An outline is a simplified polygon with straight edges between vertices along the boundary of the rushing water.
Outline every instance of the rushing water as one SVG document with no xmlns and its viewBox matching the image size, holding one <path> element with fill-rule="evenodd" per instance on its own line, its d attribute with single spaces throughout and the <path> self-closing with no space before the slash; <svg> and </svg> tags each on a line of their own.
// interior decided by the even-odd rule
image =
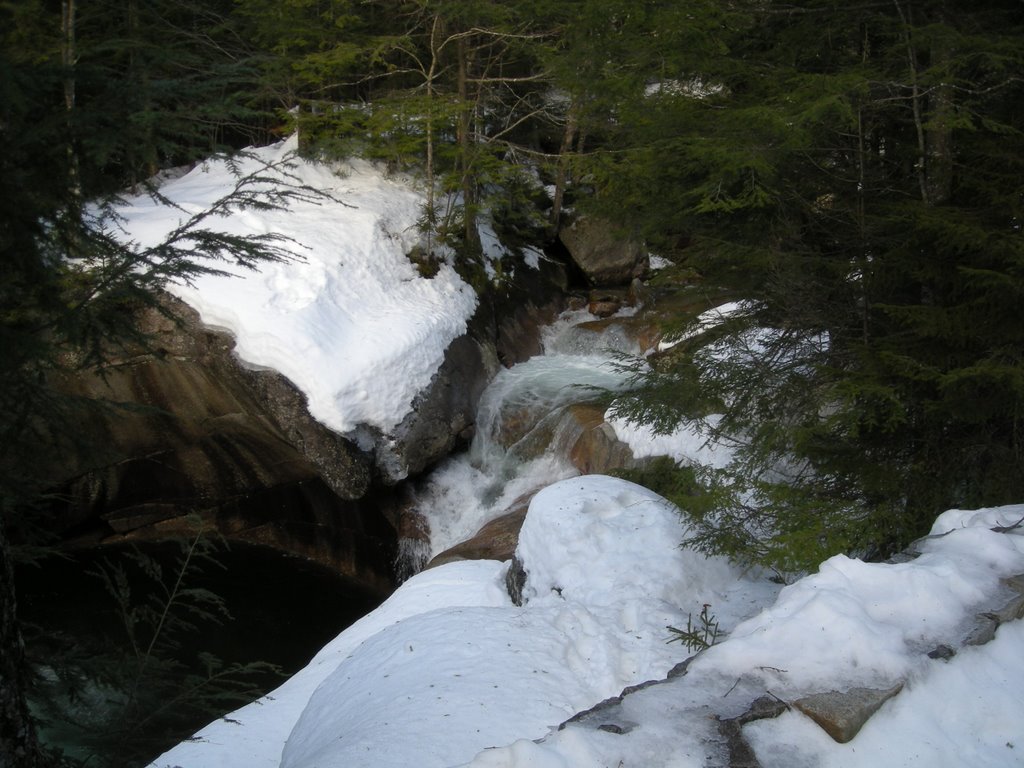
<svg viewBox="0 0 1024 768">
<path fill-rule="evenodd" d="M 482 396 L 476 420 L 477 431 L 469 450 L 448 460 L 434 471 L 417 492 L 416 508 L 429 524 L 431 557 L 472 536 L 482 525 L 509 510 L 517 500 L 555 481 L 579 474 L 565 455 L 565 447 L 560 439 L 564 411 L 573 404 L 594 400 L 596 390 L 619 390 L 626 385 L 627 376 L 615 364 L 617 353 L 639 354 L 639 347 L 616 322 L 595 323 L 594 316 L 584 311 L 564 313 L 542 336 L 543 354 L 499 372 Z"/>
</svg>

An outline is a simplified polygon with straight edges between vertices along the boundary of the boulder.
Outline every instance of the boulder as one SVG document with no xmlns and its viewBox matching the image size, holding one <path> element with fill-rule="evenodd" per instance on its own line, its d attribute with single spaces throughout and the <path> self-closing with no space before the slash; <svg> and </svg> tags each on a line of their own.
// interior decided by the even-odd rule
<svg viewBox="0 0 1024 768">
<path fill-rule="evenodd" d="M 57 489 L 54 530 L 74 546 L 91 546 L 124 541 L 168 538 L 191 531 L 197 515 L 205 527 L 228 538 L 271 547 L 314 560 L 365 582 L 381 592 L 389 590 L 394 531 L 373 505 L 362 500 L 370 486 L 372 465 L 365 452 L 308 416 L 304 398 L 291 383 L 273 371 L 247 369 L 234 356 L 231 336 L 203 327 L 194 311 L 172 297 L 164 297 L 166 313 L 153 309 L 140 310 L 137 324 L 150 340 L 147 346 L 124 350 L 102 377 L 89 373 L 52 377 L 51 385 L 76 399 L 65 421 L 65 434 L 52 436 L 53 449 L 39 456 Z M 88 435 L 88 441 L 75 441 L 77 434 Z"/>
<path fill-rule="evenodd" d="M 608 318 L 619 312 L 622 307 L 622 300 L 617 296 L 611 293 L 595 291 L 591 293 L 588 304 L 588 311 L 592 314 L 599 318 Z"/>
<path fill-rule="evenodd" d="M 467 445 L 472 437 L 476 412 L 481 394 L 499 367 L 493 345 L 478 340 L 467 334 L 458 338 L 449 345 L 442 364 L 428 387 L 417 396 L 412 410 L 388 436 L 377 435 L 376 444 L 376 463 L 386 483 L 396 483 L 410 476 L 415 476 L 448 455 L 458 447 Z"/>
<path fill-rule="evenodd" d="M 504 514 L 487 523 L 471 538 L 437 555 L 427 564 L 427 568 L 435 567 L 450 562 L 462 560 L 474 560 L 487 559 L 505 561 L 512 560 L 518 541 L 518 536 L 527 512 L 528 500 L 512 511 Z"/>
<path fill-rule="evenodd" d="M 603 405 L 587 404 L 571 405 L 567 410 L 567 419 L 571 420 L 573 427 L 571 434 L 575 435 L 569 451 L 569 459 L 581 474 L 607 474 L 613 470 L 638 468 L 646 462 L 642 459 L 636 459 L 628 445 L 618 439 L 610 425 L 605 422 L 605 409 Z"/>
<path fill-rule="evenodd" d="M 488 286 L 466 332 L 450 344 L 440 367 L 427 388 L 418 395 L 409 414 L 388 435 L 366 429 L 366 442 L 373 445 L 377 469 L 385 483 L 393 485 L 423 472 L 456 450 L 467 445 L 472 438 L 480 395 L 502 365 L 510 366 L 541 352 L 541 329 L 556 317 L 564 305 L 565 274 L 561 267 L 545 259 L 538 269 L 518 269 L 511 282 Z"/>
<path fill-rule="evenodd" d="M 581 217 L 559 231 L 559 237 L 576 266 L 580 269 L 591 286 L 611 286 L 628 284 L 635 278 L 642 276 L 649 267 L 648 255 L 641 243 L 632 238 L 623 236 L 612 222 L 598 218 Z"/>
<path fill-rule="evenodd" d="M 846 743 L 853 739 L 872 715 L 879 710 L 884 703 L 898 694 L 903 689 L 903 683 L 898 683 L 892 687 L 885 689 L 864 688 L 858 687 L 842 691 L 833 691 L 805 696 L 793 702 L 792 706 L 804 713 L 820 726 L 832 739 L 839 743 Z"/>
</svg>

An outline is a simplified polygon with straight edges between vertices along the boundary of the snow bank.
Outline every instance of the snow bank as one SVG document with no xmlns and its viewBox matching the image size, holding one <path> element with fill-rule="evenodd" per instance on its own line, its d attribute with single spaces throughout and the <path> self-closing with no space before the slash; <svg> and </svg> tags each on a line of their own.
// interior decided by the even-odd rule
<svg viewBox="0 0 1024 768">
<path fill-rule="evenodd" d="M 413 576 L 381 607 L 344 632 L 298 674 L 269 696 L 215 723 L 155 761 L 154 766 L 192 766 L 309 768 L 313 766 L 440 767 L 463 764 L 483 749 L 543 735 L 574 714 L 634 683 L 662 676 L 687 654 L 678 644 L 667 644 L 667 624 L 677 625 L 706 601 L 718 605 L 735 620 L 752 610 L 743 581 L 726 562 L 705 558 L 677 547 L 683 532 L 678 514 L 663 499 L 638 486 L 608 477 L 590 476 L 559 482 L 537 495 L 527 516 L 519 555 L 529 571 L 529 601 L 522 607 L 513 606 L 504 591 L 505 565 L 491 561 L 450 564 Z"/>
<path fill-rule="evenodd" d="M 1024 516 L 1024 505 L 974 511 L 953 510 L 938 517 L 931 536 L 917 545 L 921 554 L 911 562 L 869 564 L 843 557 L 830 558 L 816 573 L 782 590 L 777 600 L 756 616 L 736 626 L 726 640 L 695 658 L 684 677 L 631 694 L 609 720 L 631 722 L 635 727 L 620 736 L 576 724 L 537 743 L 520 740 L 505 748 L 483 752 L 470 764 L 476 768 L 519 768 L 636 765 L 695 767 L 724 762 L 723 742 L 709 715 L 736 717 L 757 697 L 768 694 L 789 702 L 808 694 L 859 686 L 889 687 L 902 681 L 905 689 L 882 707 L 851 742 L 839 745 L 797 710 L 746 725 L 743 730 L 764 768 L 836 766 L 871 768 L 880 765 L 921 766 L 1024 766 L 1020 726 L 1024 711 L 1024 657 L 1019 652 L 1024 622 L 1002 625 L 993 643 L 963 648 L 949 661 L 929 658 L 928 652 L 943 643 L 958 648 L 970 632 L 975 613 L 1011 593 L 999 580 L 1024 572 L 1024 531 L 1010 528 Z"/>
<path fill-rule="evenodd" d="M 299 262 L 262 265 L 258 272 L 229 268 L 234 277 L 202 276 L 190 285 L 175 283 L 168 289 L 197 310 L 205 324 L 229 330 L 236 339 L 236 353 L 246 364 L 275 369 L 287 377 L 307 396 L 311 415 L 342 434 L 363 423 L 388 431 L 409 412 L 413 398 L 429 383 L 451 341 L 463 333 L 477 302 L 473 290 L 446 264 L 433 279 L 422 279 L 406 255 L 419 238 L 416 223 L 424 198 L 405 184 L 387 179 L 371 165 L 357 160 L 342 170 L 296 159 L 289 171 L 297 182 L 330 194 L 338 201 L 294 201 L 287 211 L 241 211 L 209 223 L 233 234 L 285 236 Z M 145 246 L 156 244 L 187 215 L 204 211 L 233 188 L 237 180 L 223 161 L 210 161 L 161 187 L 160 192 L 181 210 L 144 196 L 127 199 L 116 211 L 123 219 L 124 237 Z M 244 174 L 285 158 L 297 146 L 294 138 L 282 144 L 252 151 L 253 157 L 239 161 Z"/>
<path fill-rule="evenodd" d="M 670 457 L 679 464 L 690 466 L 703 466 L 722 469 L 728 466 L 734 455 L 731 446 L 715 440 L 708 434 L 722 417 L 712 414 L 702 421 L 684 421 L 669 434 L 658 434 L 651 425 L 634 422 L 619 417 L 611 416 L 607 420 L 617 438 L 628 445 L 634 457 L 639 458 L 658 456 Z"/>
</svg>

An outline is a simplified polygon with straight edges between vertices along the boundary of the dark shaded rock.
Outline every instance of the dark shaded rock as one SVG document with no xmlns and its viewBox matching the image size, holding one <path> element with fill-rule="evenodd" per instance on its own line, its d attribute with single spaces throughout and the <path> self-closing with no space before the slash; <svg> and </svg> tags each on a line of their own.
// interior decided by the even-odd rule
<svg viewBox="0 0 1024 768">
<path fill-rule="evenodd" d="M 387 482 L 394 483 L 421 472 L 470 440 L 480 396 L 499 368 L 494 349 L 465 334 L 452 342 L 445 353 L 444 361 L 428 387 L 414 400 L 413 409 L 389 436 L 378 441 L 376 460 L 378 468 Z"/>
<path fill-rule="evenodd" d="M 742 733 L 742 725 L 736 720 L 721 720 L 719 724 L 719 733 L 724 741 L 728 752 L 728 768 L 762 768 L 754 752 Z"/>
<path fill-rule="evenodd" d="M 550 259 L 543 259 L 537 269 L 517 269 L 511 282 L 490 289 L 481 299 L 481 305 L 470 324 L 470 333 L 477 338 L 490 340 L 494 343 L 500 363 L 507 368 L 542 352 L 541 329 L 553 321 L 566 306 L 568 281 L 564 265 Z"/>
<path fill-rule="evenodd" d="M 993 614 L 987 613 L 980 613 L 975 616 L 974 624 L 964 641 L 964 646 L 971 646 L 984 645 L 992 641 L 999 626 L 999 621 Z"/>
<path fill-rule="evenodd" d="M 816 722 L 834 740 L 839 743 L 846 743 L 855 737 L 859 731 L 872 715 L 887 701 L 898 694 L 903 689 L 903 683 L 899 683 L 888 689 L 854 688 L 842 692 L 833 691 L 805 696 L 793 702 L 793 706 Z"/>
<path fill-rule="evenodd" d="M 563 267 L 544 259 L 539 269 L 518 269 L 511 282 L 489 287 L 480 298 L 480 302 L 466 333 L 448 345 L 442 364 L 429 385 L 415 400 L 412 410 L 389 435 L 372 434 L 377 468 L 386 483 L 394 484 L 423 472 L 472 439 L 480 396 L 502 365 L 510 366 L 541 352 L 541 329 L 556 317 L 564 305 L 565 274 Z"/>
<path fill-rule="evenodd" d="M 622 234 L 614 225 L 607 221 L 593 218 L 581 218 L 560 230 L 559 237 L 575 263 L 584 274 L 589 284 L 597 286 L 627 285 L 635 278 L 643 275 L 649 267 L 648 255 L 640 242 Z"/>
<path fill-rule="evenodd" d="M 762 719 L 773 719 L 789 709 L 786 703 L 774 697 L 762 696 L 753 701 L 747 711 L 734 718 L 719 720 L 719 732 L 726 744 L 729 755 L 729 768 L 760 768 L 760 764 L 742 732 L 742 725 Z"/>
<path fill-rule="evenodd" d="M 523 606 L 523 588 L 525 587 L 527 576 L 523 563 L 518 558 L 514 556 L 506 574 L 506 589 L 514 605 L 519 606 Z"/>
<path fill-rule="evenodd" d="M 617 313 L 622 307 L 622 302 L 618 297 L 604 293 L 592 293 L 588 305 L 588 311 L 592 314 L 599 318 L 607 318 Z"/>
<path fill-rule="evenodd" d="M 1024 618 L 1024 575 L 1017 575 L 1002 580 L 1003 585 L 1009 593 L 1009 597 L 1004 596 L 991 610 L 978 613 L 975 618 L 974 624 L 964 641 L 964 645 L 983 645 L 994 639 L 997 629 L 1004 623 Z"/>
<path fill-rule="evenodd" d="M 53 531 L 79 546 L 171 537 L 192 531 L 194 515 L 209 529 L 231 539 L 269 546 L 316 561 L 355 578 L 364 579 L 380 592 L 390 588 L 391 551 L 394 546 L 394 532 L 372 504 L 361 501 L 370 487 L 371 463 L 365 452 L 308 416 L 304 397 L 279 373 L 245 368 L 233 355 L 234 342 L 229 336 L 203 327 L 193 309 L 170 297 L 162 299 L 179 322 L 152 308 L 139 312 L 137 325 L 150 339 L 148 347 L 123 350 L 103 378 L 90 374 L 54 376 L 52 386 L 75 398 L 78 406 L 68 411 L 65 435 L 54 436 L 52 450 L 39 457 L 58 490 Z"/>
<path fill-rule="evenodd" d="M 956 655 L 956 651 L 948 645 L 941 644 L 927 654 L 927 657 L 938 660 L 947 660 L 954 657 Z"/>
<path fill-rule="evenodd" d="M 631 306 L 640 309 L 649 301 L 651 295 L 649 289 L 639 277 L 635 277 L 630 284 L 627 295 L 627 303 Z"/>
<path fill-rule="evenodd" d="M 747 711 L 735 719 L 741 726 L 762 719 L 772 719 L 777 717 L 789 709 L 789 705 L 785 702 L 773 696 L 761 696 L 753 701 Z"/>
</svg>

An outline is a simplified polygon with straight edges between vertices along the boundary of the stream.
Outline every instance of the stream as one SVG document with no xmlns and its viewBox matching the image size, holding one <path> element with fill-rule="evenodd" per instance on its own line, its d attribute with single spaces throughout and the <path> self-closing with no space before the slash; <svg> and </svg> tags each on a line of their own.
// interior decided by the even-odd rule
<svg viewBox="0 0 1024 768">
<path fill-rule="evenodd" d="M 567 456 L 581 429 L 569 412 L 574 405 L 596 401 L 598 393 L 625 388 L 629 376 L 615 367 L 616 354 L 639 354 L 639 346 L 615 319 L 600 321 L 583 309 L 565 313 L 542 332 L 543 353 L 499 373 L 482 395 L 476 420 L 477 428 L 470 449 L 445 461 L 413 488 L 415 510 L 429 527 L 429 541 L 401 539 L 397 568 L 409 577 L 435 555 L 473 536 L 482 525 L 500 516 L 546 485 L 580 473 Z M 127 562 L 135 548 L 80 551 L 49 563 L 45 569 L 19 569 L 19 613 L 31 632 L 30 655 L 44 686 L 54 690 L 42 700 L 56 700 L 63 709 L 56 717 L 44 717 L 43 739 L 72 758 L 89 762 L 97 755 L 114 754 L 121 765 L 141 765 L 212 718 L 217 712 L 188 711 L 175 704 L 170 719 L 147 723 L 145 732 L 126 734 L 116 731 L 125 694 L 123 688 L 103 688 L 85 673 L 61 665 L 87 663 L 91 659 L 125 660 L 121 666 L 136 663 L 125 629 L 125 616 L 110 588 L 91 574 L 102 564 Z M 206 674 L 201 667 L 187 667 L 180 659 L 203 659 L 202 653 L 213 653 L 228 664 L 256 659 L 276 664 L 286 676 L 302 667 L 314 653 L 355 620 L 376 607 L 379 598 L 310 563 L 256 547 L 236 545 L 217 553 L 216 562 L 188 586 L 218 594 L 229 607 L 232 619 L 221 622 L 200 621 L 160 663 L 181 665 L 168 671 L 171 676 Z M 174 577 L 174 546 L 148 545 L 140 548 L 151 567 L 161 569 L 156 591 L 145 589 L 146 574 L 129 575 L 131 607 L 162 601 L 161 592 Z M 263 673 L 250 681 L 257 690 L 270 690 L 282 681 L 281 675 Z M 73 691 L 75 679 L 85 681 L 83 690 Z"/>
<path fill-rule="evenodd" d="M 614 319 L 599 321 L 586 310 L 567 311 L 541 333 L 543 353 L 499 372 L 483 393 L 476 418 L 476 431 L 469 450 L 442 463 L 415 491 L 415 510 L 429 526 L 429 543 L 401 540 L 399 569 L 413 574 L 428 559 L 473 536 L 483 525 L 507 512 L 521 499 L 554 482 L 579 474 L 566 454 L 577 435 L 567 414 L 568 407 L 597 399 L 597 390 L 620 390 L 627 386 L 628 375 L 615 367 L 616 354 L 638 355 L 641 348 Z"/>
</svg>

